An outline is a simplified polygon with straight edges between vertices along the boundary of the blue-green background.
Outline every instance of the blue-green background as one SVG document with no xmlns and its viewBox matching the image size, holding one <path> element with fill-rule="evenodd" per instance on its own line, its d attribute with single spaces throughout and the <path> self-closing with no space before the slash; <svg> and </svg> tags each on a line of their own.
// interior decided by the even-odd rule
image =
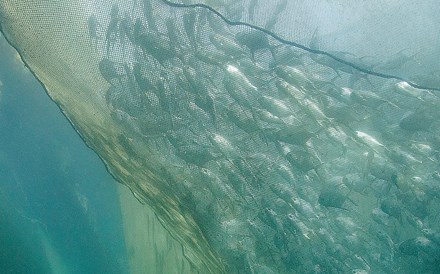
<svg viewBox="0 0 440 274">
<path fill-rule="evenodd" d="M 0 88 L 0 273 L 47 273 L 51 271 L 49 261 L 57 261 L 67 273 L 128 273 L 116 184 L 99 159 L 83 142 L 57 107 L 46 94 L 40 84 L 16 57 L 14 49 L 8 45 L 4 37 L 0 35 L 0 80 L 3 84 Z M 42 241 L 49 242 L 53 251 L 48 255 Z M 57 258 L 49 258 L 55 254 Z M 53 272 L 61 271 L 53 268 Z"/>
</svg>

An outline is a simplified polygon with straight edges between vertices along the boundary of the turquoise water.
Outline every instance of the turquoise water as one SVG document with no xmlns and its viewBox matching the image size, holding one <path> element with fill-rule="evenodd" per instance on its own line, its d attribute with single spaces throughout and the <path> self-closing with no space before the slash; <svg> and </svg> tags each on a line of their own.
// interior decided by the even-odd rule
<svg viewBox="0 0 440 274">
<path fill-rule="evenodd" d="M 16 57 L 15 52 L 0 35 L 0 147 L 0 273 L 124 273 L 128 271 L 116 184 L 99 159 L 83 142 L 56 106 L 49 98 L 39 83 Z"/>
</svg>

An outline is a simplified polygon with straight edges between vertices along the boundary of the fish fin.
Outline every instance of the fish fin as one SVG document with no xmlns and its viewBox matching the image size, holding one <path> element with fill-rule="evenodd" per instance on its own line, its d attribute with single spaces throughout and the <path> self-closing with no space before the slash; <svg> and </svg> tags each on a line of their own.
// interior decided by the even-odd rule
<svg viewBox="0 0 440 274">
<path fill-rule="evenodd" d="M 367 155 L 367 160 L 364 165 L 362 174 L 362 178 L 365 179 L 366 179 L 368 174 L 371 167 L 372 162 L 374 158 L 374 152 L 371 150 L 370 150 Z"/>
</svg>

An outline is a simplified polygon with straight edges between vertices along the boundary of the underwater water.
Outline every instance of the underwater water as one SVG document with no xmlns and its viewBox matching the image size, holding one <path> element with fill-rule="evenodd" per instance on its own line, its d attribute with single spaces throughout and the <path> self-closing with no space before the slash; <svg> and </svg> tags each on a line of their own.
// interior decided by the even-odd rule
<svg viewBox="0 0 440 274">
<path fill-rule="evenodd" d="M 116 184 L 99 159 L 91 150 L 87 148 L 72 127 L 68 124 L 60 111 L 45 93 L 40 84 L 23 64 L 13 48 L 9 46 L 2 35 L 0 45 L 0 210 L 0 273 L 128 273 L 123 231 Z"/>
<path fill-rule="evenodd" d="M 117 186 L 112 193 L 111 178 L 96 187 L 97 199 L 109 200 L 114 211 L 96 206 L 97 217 L 89 217 L 92 202 L 82 184 L 68 181 L 85 177 L 86 171 L 58 171 L 67 185 L 65 195 L 76 196 L 76 206 L 82 209 L 88 221 L 111 215 L 102 237 L 96 263 L 89 264 L 107 271 L 140 273 L 440 273 L 440 111 L 440 65 L 437 61 L 440 55 L 439 6 L 433 1 L 416 4 L 411 2 L 319 1 L 168 1 L 164 0 L 126 1 L 77 0 L 68 2 L 27 0 L 22 2 L 6 1 L 0 4 L 0 25 L 3 33 L 53 101 L 52 108 L 58 106 L 80 138 L 76 137 L 79 145 L 85 143 L 98 156 L 114 179 L 131 190 L 123 195 Z M 12 214 L 45 226 L 56 218 L 46 219 L 35 213 L 28 191 L 38 192 L 51 187 L 39 187 L 35 190 L 22 182 L 29 169 L 6 167 L 9 188 L 20 193 L 13 198 L 25 200 Z M 46 161 L 34 168 L 38 172 L 56 166 L 68 170 L 66 153 L 58 152 L 52 165 L 49 160 L 57 151 L 58 141 L 38 140 L 39 134 L 26 134 L 38 143 L 37 152 L 29 153 L 19 144 L 13 154 L 42 155 Z M 30 118 L 23 118 L 26 122 L 13 124 L 4 130 L 11 133 L 26 125 L 39 125 Z M 1 90 L 18 90 L 5 80 Z M 67 265 L 79 265 L 73 255 Z M 73 242 L 82 250 L 81 241 L 93 234 Z M 53 200 L 69 200 L 59 193 Z M 3 162 L 11 163 L 9 152 Z M 42 201 L 55 204 L 49 196 Z M 105 233 L 115 233 L 110 241 Z M 88 261 L 78 258 L 86 268 Z"/>
</svg>

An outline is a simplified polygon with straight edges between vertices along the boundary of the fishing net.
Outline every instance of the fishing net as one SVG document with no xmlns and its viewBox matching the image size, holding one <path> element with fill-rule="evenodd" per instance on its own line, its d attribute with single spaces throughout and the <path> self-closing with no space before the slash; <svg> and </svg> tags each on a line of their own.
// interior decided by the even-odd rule
<svg viewBox="0 0 440 274">
<path fill-rule="evenodd" d="M 2 31 L 83 139 L 103 160 L 111 174 L 120 182 L 128 186 L 139 201 L 152 206 L 163 226 L 183 245 L 186 258 L 202 273 L 428 273 L 440 271 L 439 201 L 440 197 L 439 149 L 440 145 L 439 102 L 439 7 L 433 0 L 420 3 L 389 1 L 242 1 L 85 1 L 7 1 L 0 2 L 0 20 Z"/>
</svg>

